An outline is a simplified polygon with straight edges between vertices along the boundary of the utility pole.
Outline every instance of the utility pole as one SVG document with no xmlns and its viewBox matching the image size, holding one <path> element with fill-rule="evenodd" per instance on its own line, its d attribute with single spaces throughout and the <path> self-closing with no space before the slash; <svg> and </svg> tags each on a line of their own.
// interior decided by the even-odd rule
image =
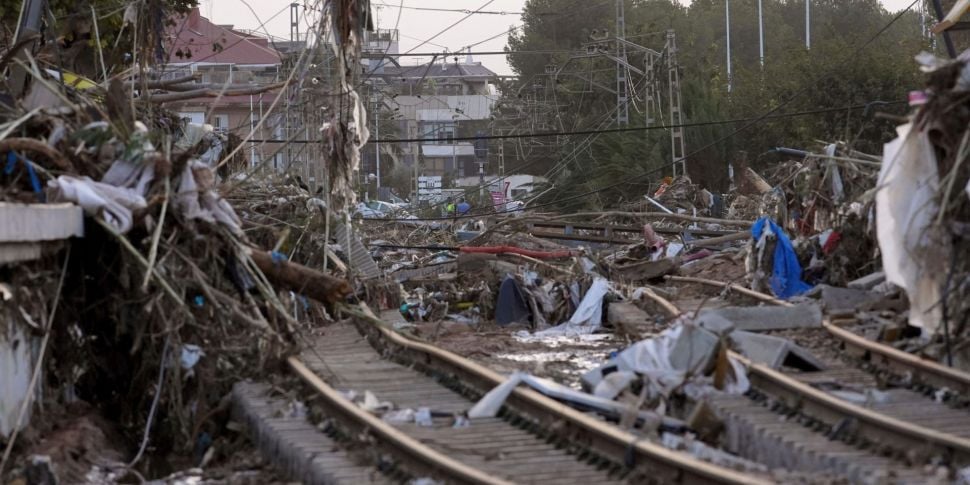
<svg viewBox="0 0 970 485">
<path fill-rule="evenodd" d="M 763 0 L 758 0 L 758 15 L 759 37 L 759 55 L 761 68 L 763 69 L 765 61 L 764 46 L 764 32 L 763 9 Z"/>
<path fill-rule="evenodd" d="M 727 85 L 727 90 L 729 94 L 732 90 L 732 71 L 731 48 L 731 34 L 730 11 L 730 0 L 725 0 L 726 32 L 726 47 Z"/>
<path fill-rule="evenodd" d="M 257 122 L 256 121 L 254 109 L 254 95 L 250 93 L 250 126 L 251 132 L 255 130 Z M 255 142 L 250 141 L 250 166 L 253 167 L 257 165 L 256 157 L 255 152 Z"/>
<path fill-rule="evenodd" d="M 811 38 L 810 34 L 811 30 L 810 14 L 810 10 L 811 0 L 805 0 L 805 44 L 807 49 L 811 49 Z"/>
<path fill-rule="evenodd" d="M 378 200 L 379 198 L 379 190 L 381 187 L 381 158 L 379 142 L 380 138 L 380 102 L 378 97 L 375 97 L 375 107 L 374 111 L 375 129 L 375 135 L 376 139 L 374 144 L 376 153 L 376 186 L 378 190 Z"/>
<path fill-rule="evenodd" d="M 684 134 L 682 104 L 679 77 L 679 68 L 678 64 L 676 39 L 674 30 L 668 30 L 666 35 L 667 39 L 667 61 L 670 95 L 669 93 L 672 157 L 673 163 L 672 167 L 673 175 L 687 175 L 685 155 L 686 157 Z"/>
<path fill-rule="evenodd" d="M 629 122 L 629 90 L 626 67 L 627 59 L 627 53 L 625 41 L 625 27 L 624 0 L 616 0 L 616 36 L 617 40 L 616 53 L 616 57 L 621 61 L 616 63 L 617 118 L 617 126 L 626 126 Z"/>
</svg>

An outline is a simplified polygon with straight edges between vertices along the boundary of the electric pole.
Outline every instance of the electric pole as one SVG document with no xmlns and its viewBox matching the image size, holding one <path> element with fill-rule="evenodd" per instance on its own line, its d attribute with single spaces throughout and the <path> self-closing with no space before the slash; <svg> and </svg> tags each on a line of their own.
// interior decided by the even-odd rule
<svg viewBox="0 0 970 485">
<path fill-rule="evenodd" d="M 626 126 L 629 122 L 629 91 L 626 67 L 624 66 L 627 62 L 627 53 L 625 41 L 625 27 L 624 0 L 616 0 L 616 57 L 621 61 L 616 63 L 617 118 L 617 126 Z"/>
<path fill-rule="evenodd" d="M 765 60 L 764 47 L 764 32 L 763 9 L 763 0 L 758 0 L 758 15 L 759 37 L 759 55 L 761 68 L 763 69 Z"/>
<path fill-rule="evenodd" d="M 672 170 L 675 177 L 679 175 L 687 175 L 685 155 L 686 157 L 684 134 L 682 104 L 679 77 L 679 67 L 677 57 L 677 44 L 674 30 L 668 30 L 666 35 L 667 39 L 667 55 L 668 79 L 670 92 L 669 96 L 670 112 L 672 159 L 673 163 Z"/>
<path fill-rule="evenodd" d="M 805 44 L 807 49 L 811 49 L 811 38 L 810 33 L 811 29 L 810 14 L 810 8 L 811 0 L 805 0 Z"/>
<path fill-rule="evenodd" d="M 379 142 L 380 138 L 380 103 L 379 96 L 375 96 L 374 112 L 375 128 L 375 143 L 374 143 L 376 154 L 376 186 L 378 190 L 378 201 L 379 199 L 379 190 L 381 187 L 381 158 Z"/>
</svg>

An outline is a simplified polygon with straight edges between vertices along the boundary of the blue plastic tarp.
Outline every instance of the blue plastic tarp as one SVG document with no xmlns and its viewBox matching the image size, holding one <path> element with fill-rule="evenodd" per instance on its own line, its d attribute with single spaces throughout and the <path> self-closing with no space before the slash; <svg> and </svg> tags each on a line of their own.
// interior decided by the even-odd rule
<svg viewBox="0 0 970 485">
<path fill-rule="evenodd" d="M 777 241 L 774 253 L 773 264 L 773 272 L 769 284 L 774 294 L 781 298 L 788 298 L 802 294 L 811 289 L 811 285 L 806 284 L 801 280 L 802 270 L 790 240 L 782 229 L 774 221 L 767 217 L 763 217 L 756 222 L 752 228 L 752 236 L 755 241 L 759 240 L 766 226 L 776 235 Z"/>
</svg>

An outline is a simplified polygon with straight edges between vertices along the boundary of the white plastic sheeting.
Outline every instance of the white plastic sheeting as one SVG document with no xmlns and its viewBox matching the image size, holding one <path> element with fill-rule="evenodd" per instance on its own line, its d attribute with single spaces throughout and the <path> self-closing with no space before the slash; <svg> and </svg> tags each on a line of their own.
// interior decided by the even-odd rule
<svg viewBox="0 0 970 485">
<path fill-rule="evenodd" d="M 147 140 L 142 146 L 143 154 L 133 161 L 121 159 L 114 161 L 100 182 L 84 177 L 61 176 L 49 182 L 51 201 L 72 202 L 80 206 L 91 216 L 100 216 L 120 233 L 127 233 L 133 225 L 133 212 L 147 207 L 145 197 L 156 176 L 153 162 L 145 155 L 156 151 Z M 206 139 L 210 144 L 208 149 L 200 158 L 191 160 L 181 174 L 174 200 L 174 207 L 187 219 L 200 219 L 210 223 L 223 225 L 235 234 L 242 235 L 241 222 L 232 207 L 216 191 L 217 178 L 211 167 L 222 151 L 221 140 L 210 131 L 196 125 L 189 125 L 185 139 L 179 141 L 186 147 L 192 147 Z M 139 132 L 147 132 L 143 125 L 139 125 Z"/>
<path fill-rule="evenodd" d="M 28 396 L 29 385 L 32 375 L 38 347 L 37 338 L 33 337 L 25 325 L 21 324 L 7 313 L 3 316 L 7 320 L 6 325 L 0 325 L 0 440 L 8 436 L 15 428 L 21 407 Z M 24 419 L 20 424 L 21 429 L 29 423 L 31 409 L 29 405 Z"/>
<path fill-rule="evenodd" d="M 936 199 L 939 183 L 936 157 L 925 132 L 915 131 L 910 123 L 897 127 L 898 138 L 884 145 L 883 162 L 877 187 L 876 202 L 877 234 L 887 281 L 904 289 L 910 300 L 909 324 L 922 328 L 925 337 L 936 333 L 942 317 L 940 303 L 950 247 L 948 240 L 933 227 L 933 219 L 939 209 Z"/>
<path fill-rule="evenodd" d="M 718 345 L 706 345 L 700 340 L 711 333 L 687 323 L 669 328 L 654 338 L 639 341 L 617 355 L 615 361 L 618 371 L 631 371 L 643 376 L 653 395 L 669 396 L 672 392 L 690 380 L 697 380 L 702 377 L 705 370 L 714 360 L 719 349 Z M 744 365 L 729 357 L 734 379 L 726 384 L 725 391 L 734 394 L 742 394 L 748 391 L 750 385 Z"/>
<path fill-rule="evenodd" d="M 583 297 L 571 318 L 566 322 L 557 326 L 535 333 L 534 337 L 547 337 L 581 335 L 588 335 L 601 328 L 603 315 L 603 299 L 610 290 L 609 281 L 598 276 Z"/>
<path fill-rule="evenodd" d="M 468 417 L 472 419 L 494 417 L 512 392 L 519 384 L 525 384 L 540 393 L 550 398 L 569 403 L 583 409 L 590 409 L 609 416 L 617 416 L 630 412 L 630 405 L 578 391 L 550 380 L 522 372 L 517 371 L 510 375 L 506 381 L 492 389 L 468 411 Z M 639 410 L 637 414 L 638 419 L 651 422 L 657 425 L 663 424 L 668 426 L 679 427 L 684 424 L 677 419 L 663 417 L 653 412 Z"/>
</svg>

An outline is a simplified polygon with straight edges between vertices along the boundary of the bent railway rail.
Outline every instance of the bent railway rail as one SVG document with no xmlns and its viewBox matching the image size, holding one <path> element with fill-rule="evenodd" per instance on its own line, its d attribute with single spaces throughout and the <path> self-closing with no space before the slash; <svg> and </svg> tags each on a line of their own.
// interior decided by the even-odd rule
<svg viewBox="0 0 970 485">
<path fill-rule="evenodd" d="M 474 419 L 465 427 L 460 416 L 474 403 L 468 396 L 479 396 L 505 381 L 505 377 L 448 351 L 403 337 L 389 328 L 364 307 L 366 324 L 333 326 L 316 342 L 316 348 L 289 359 L 289 365 L 299 377 L 316 391 L 328 417 L 352 432 L 366 434 L 413 476 L 429 476 L 455 483 L 692 483 L 745 484 L 768 483 L 765 479 L 703 462 L 685 453 L 670 450 L 620 428 L 580 412 L 524 387 L 515 389 L 505 403 L 502 418 Z M 353 403 L 342 392 L 371 390 L 379 399 L 391 399 L 401 408 L 432 407 L 433 426 L 385 422 Z"/>
<path fill-rule="evenodd" d="M 837 427 L 848 430 L 854 445 L 875 450 L 880 454 L 905 455 L 914 464 L 931 457 L 940 458 L 947 464 L 961 466 L 970 465 L 970 412 L 939 402 L 937 391 L 943 390 L 957 393 L 965 404 L 970 385 L 970 375 L 865 338 L 825 320 L 821 329 L 842 348 L 846 350 L 845 357 L 855 365 L 838 364 L 829 372 L 790 374 L 742 359 L 747 363 L 752 384 L 761 398 L 769 396 L 778 412 L 799 416 L 808 425 L 826 429 L 830 432 Z M 839 398 L 812 385 L 818 383 L 843 385 L 847 388 L 876 388 L 878 379 L 888 374 L 894 376 L 896 381 L 905 383 L 905 389 L 898 389 L 896 399 L 883 403 L 868 403 L 862 405 Z M 699 278 L 667 277 L 671 281 L 703 284 L 727 288 L 775 305 L 788 306 L 792 304 L 737 285 Z"/>
</svg>

